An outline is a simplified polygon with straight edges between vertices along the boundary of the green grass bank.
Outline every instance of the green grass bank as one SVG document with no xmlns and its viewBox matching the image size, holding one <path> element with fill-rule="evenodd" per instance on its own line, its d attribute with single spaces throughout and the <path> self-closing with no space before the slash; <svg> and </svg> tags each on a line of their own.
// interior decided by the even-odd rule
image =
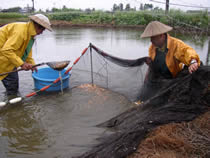
<svg viewBox="0 0 210 158">
<path fill-rule="evenodd" d="M 95 11 L 91 11 L 87 12 L 83 11 L 56 12 L 50 13 L 43 13 L 48 16 L 54 26 L 64 25 L 79 26 L 99 26 L 120 27 L 144 27 L 151 21 L 156 20 L 169 25 L 176 29 L 180 28 L 186 30 L 195 30 L 209 33 L 210 29 L 210 17 L 207 12 L 191 13 L 184 12 L 179 10 L 171 10 L 167 15 L 162 11 L 151 11 L 127 11 L 129 12 L 123 11 L 111 12 Z M 0 13 L 0 24 L 3 25 L 10 22 L 19 21 L 27 21 L 29 14 L 13 13 Z"/>
</svg>

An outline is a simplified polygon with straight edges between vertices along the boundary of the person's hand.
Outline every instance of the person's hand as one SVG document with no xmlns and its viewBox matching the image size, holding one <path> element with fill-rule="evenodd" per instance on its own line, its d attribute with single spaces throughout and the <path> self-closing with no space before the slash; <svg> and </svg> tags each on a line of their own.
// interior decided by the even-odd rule
<svg viewBox="0 0 210 158">
<path fill-rule="evenodd" d="M 24 70 L 30 70 L 31 69 L 32 70 L 33 69 L 33 65 L 28 63 L 23 63 L 25 64 L 21 65 L 21 68 Z"/>
<path fill-rule="evenodd" d="M 199 66 L 200 65 L 196 62 L 192 64 L 188 67 L 188 69 L 190 74 L 191 74 L 197 70 Z"/>
<path fill-rule="evenodd" d="M 146 60 L 146 64 L 149 65 L 151 64 L 152 60 L 150 57 L 147 57 Z"/>
<path fill-rule="evenodd" d="M 32 72 L 36 71 L 34 72 L 38 72 L 38 69 L 36 67 L 32 67 L 31 71 L 32 69 Z"/>
</svg>

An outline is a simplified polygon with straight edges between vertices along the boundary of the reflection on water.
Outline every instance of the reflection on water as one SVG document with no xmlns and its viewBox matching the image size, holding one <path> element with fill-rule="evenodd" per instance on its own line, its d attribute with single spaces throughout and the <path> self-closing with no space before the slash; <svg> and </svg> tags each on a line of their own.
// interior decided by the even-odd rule
<svg viewBox="0 0 210 158">
<path fill-rule="evenodd" d="M 61 86 L 60 84 L 61 92 L 63 95 L 63 79 L 61 73 L 61 71 L 59 71 L 59 75 Z"/>
<path fill-rule="evenodd" d="M 47 143 L 47 136 L 43 127 L 40 123 L 38 118 L 36 118 L 36 111 L 30 111 L 33 110 L 22 106 L 27 106 L 27 104 L 17 104 L 13 106 L 15 107 L 9 107 L 0 111 L 0 122 L 1 126 L 0 131 L 1 135 L 0 139 L 0 143 L 2 147 L 0 149 L 0 156 L 1 158 L 6 157 L 17 157 L 17 155 L 30 155 L 41 151 L 44 150 L 43 145 Z"/>
<path fill-rule="evenodd" d="M 0 110 L 0 158 L 12 157 L 21 158 L 65 157 L 80 154 L 86 151 L 93 145 L 97 143 L 96 139 L 105 132 L 110 133 L 106 129 L 96 128 L 95 125 L 103 122 L 119 114 L 133 106 L 126 98 L 116 93 L 97 87 L 93 87 L 89 85 L 83 85 L 76 88 L 64 90 L 63 95 L 59 92 L 53 93 L 46 93 L 29 98 L 20 103 L 14 105 L 10 105 Z M 82 50 L 88 46 L 90 42 L 102 49 L 106 52 L 122 58 L 135 58 L 147 56 L 150 43 L 149 39 L 140 39 L 141 31 L 133 29 L 115 29 L 93 28 L 57 28 L 52 33 L 46 32 L 37 38 L 36 43 L 33 49 L 36 63 L 52 61 L 56 61 L 71 60 L 72 62 L 81 55 Z M 190 36 L 178 36 L 183 40 L 194 48 L 195 48 L 201 57 L 204 64 L 207 58 L 208 39 L 204 37 L 197 43 L 193 41 L 194 37 Z M 34 91 L 34 85 L 31 76 L 31 72 L 19 72 L 20 80 L 20 92 L 22 96 Z M 0 83 L 0 99 L 4 100 L 4 87 Z"/>
<path fill-rule="evenodd" d="M 36 39 L 36 47 L 34 47 L 34 56 L 37 62 L 40 61 L 48 61 L 65 60 L 69 59 L 73 61 L 78 57 L 79 57 L 83 49 L 87 47 L 91 43 L 102 49 L 106 52 L 122 58 L 127 58 L 134 59 L 148 55 L 148 49 L 150 45 L 150 38 L 141 39 L 140 36 L 142 31 L 135 29 L 122 29 L 100 28 L 58 28 L 60 29 L 55 29 L 52 33 L 47 31 Z M 179 38 L 194 48 L 200 56 L 203 62 L 206 63 L 206 60 L 208 48 L 208 39 L 206 36 L 190 35 L 182 35 L 171 32 L 172 36 Z"/>
</svg>

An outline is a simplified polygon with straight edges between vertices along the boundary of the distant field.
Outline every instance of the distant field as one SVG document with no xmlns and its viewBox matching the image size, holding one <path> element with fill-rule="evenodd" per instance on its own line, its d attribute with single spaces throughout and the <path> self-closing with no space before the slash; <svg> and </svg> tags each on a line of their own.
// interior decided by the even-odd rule
<svg viewBox="0 0 210 158">
<path fill-rule="evenodd" d="M 147 25 L 150 21 L 152 21 L 156 20 L 169 25 L 176 28 L 179 27 L 190 28 L 188 29 L 195 28 L 202 29 L 206 31 L 209 31 L 210 18 L 207 12 L 197 13 L 188 13 L 177 10 L 171 10 L 168 15 L 165 15 L 163 11 L 128 11 L 130 12 L 123 11 L 111 12 L 93 11 L 89 12 L 77 11 L 61 12 L 47 13 L 43 13 L 48 16 L 51 21 L 64 21 L 68 23 L 75 24 L 90 24 L 101 25 L 122 26 L 143 26 Z M 10 13 L 0 13 L 0 25 L 5 24 L 10 22 L 19 21 L 27 21 L 28 19 L 28 15 L 30 14 Z"/>
</svg>

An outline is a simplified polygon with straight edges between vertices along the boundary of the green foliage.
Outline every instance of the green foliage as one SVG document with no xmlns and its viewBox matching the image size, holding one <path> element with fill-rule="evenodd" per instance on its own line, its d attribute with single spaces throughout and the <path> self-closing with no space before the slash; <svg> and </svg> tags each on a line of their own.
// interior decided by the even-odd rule
<svg viewBox="0 0 210 158">
<path fill-rule="evenodd" d="M 22 7 L 13 7 L 15 8 L 3 9 L 2 12 L 20 12 L 21 8 Z"/>
<path fill-rule="evenodd" d="M 207 28 L 209 20 L 207 12 L 197 13 L 189 13 L 183 12 L 179 10 L 170 10 L 169 14 L 167 15 L 166 16 L 163 10 L 143 11 L 118 11 L 112 12 L 92 11 L 90 10 L 86 12 L 72 12 L 60 13 L 52 14 L 52 20 L 62 20 L 71 21 L 74 23 L 83 23 L 102 24 L 106 24 L 123 25 L 146 25 L 150 22 L 156 20 L 169 25 L 174 26 L 184 26 L 185 24 L 194 26 L 195 27 L 203 28 Z"/>
<path fill-rule="evenodd" d="M 188 13 L 180 11 L 175 10 L 171 10 L 169 13 L 169 15 L 171 18 L 172 19 L 171 22 L 173 25 L 174 26 L 181 26 L 187 24 L 195 27 L 202 28 L 207 28 L 208 26 L 208 18 L 209 20 L 208 14 L 207 12 L 195 13 Z"/>
<path fill-rule="evenodd" d="M 53 20 L 58 20 L 71 21 L 75 19 L 79 19 L 81 16 L 81 14 L 76 12 L 67 12 L 63 13 L 64 12 L 60 13 L 55 13 L 50 15 L 50 19 Z"/>
<path fill-rule="evenodd" d="M 26 18 L 27 16 L 28 15 L 17 13 L 0 13 L 0 19 L 9 19 L 22 18 Z"/>
<path fill-rule="evenodd" d="M 148 23 L 150 19 L 151 20 L 152 19 L 150 15 L 146 14 L 143 13 L 145 12 L 117 12 L 116 14 L 115 12 L 116 21 L 115 21 L 117 25 L 144 25 Z"/>
<path fill-rule="evenodd" d="M 107 24 L 119 26 L 134 25 L 132 26 L 141 25 L 146 25 L 150 22 L 156 20 L 174 27 L 178 26 L 191 27 L 197 27 L 203 29 L 207 29 L 209 25 L 210 21 L 209 19 L 210 19 L 207 11 L 204 12 L 188 13 L 178 10 L 174 10 L 172 8 L 166 16 L 164 11 L 159 9 L 148 11 L 150 10 L 138 11 L 118 11 L 112 12 L 96 11 L 93 9 L 88 9 L 85 11 L 77 10 L 73 9 L 69 9 L 64 6 L 62 7 L 64 8 L 60 9 L 53 8 L 51 13 L 47 13 L 47 15 L 50 19 L 51 20 L 56 20 L 71 21 L 72 23 L 81 24 Z M 27 19 L 28 15 L 24 14 L 16 13 L 0 13 L 0 21 L 3 21 L 3 19 Z"/>
<path fill-rule="evenodd" d="M 52 8 L 51 12 L 56 13 L 61 12 L 59 13 L 68 12 L 77 12 L 81 11 L 77 9 L 68 8 L 64 5 L 62 9 L 54 8 L 56 7 Z"/>
</svg>

